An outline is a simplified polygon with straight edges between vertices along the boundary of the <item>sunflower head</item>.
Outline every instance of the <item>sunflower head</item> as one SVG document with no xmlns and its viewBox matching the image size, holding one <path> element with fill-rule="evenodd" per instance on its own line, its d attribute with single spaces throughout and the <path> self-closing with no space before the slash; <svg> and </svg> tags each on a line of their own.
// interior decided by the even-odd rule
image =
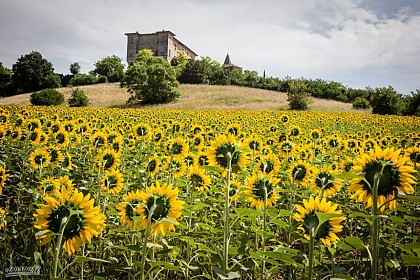
<svg viewBox="0 0 420 280">
<path fill-rule="evenodd" d="M 411 174 L 416 172 L 413 167 L 406 164 L 409 158 L 400 155 L 400 151 L 389 148 L 383 150 L 378 147 L 376 149 L 372 149 L 367 153 L 361 154 L 355 161 L 355 165 L 353 169 L 355 173 L 362 173 L 365 178 L 356 178 L 352 180 L 350 189 L 353 193 L 351 197 L 361 202 L 364 202 L 367 208 L 372 207 L 373 203 L 373 189 L 376 182 L 378 195 L 377 206 L 382 211 L 389 207 L 392 210 L 396 209 L 397 203 L 395 199 L 399 191 L 409 195 L 415 192 L 413 186 L 416 182 L 416 178 Z"/>
<path fill-rule="evenodd" d="M 190 167 L 190 171 L 188 174 L 191 186 L 195 188 L 196 190 L 201 191 L 205 191 L 209 190 L 209 187 L 211 183 L 211 180 L 209 176 L 205 174 L 204 170 L 198 165 L 195 165 Z"/>
<path fill-rule="evenodd" d="M 139 190 L 135 190 L 127 193 L 123 197 L 123 202 L 119 203 L 118 208 L 120 218 L 122 222 L 127 228 L 132 229 L 138 229 L 141 224 L 138 223 L 139 219 L 137 211 L 141 204 L 144 199 L 144 192 Z"/>
<path fill-rule="evenodd" d="M 290 167 L 288 171 L 289 176 L 290 180 L 298 184 L 299 185 L 304 185 L 308 184 L 313 170 L 313 167 L 304 161 L 298 161 L 293 164 Z"/>
<path fill-rule="evenodd" d="M 233 171 L 235 172 L 244 167 L 248 161 L 248 157 L 245 153 L 240 150 L 240 144 L 236 142 L 234 136 L 231 134 L 226 135 L 221 135 L 213 142 L 212 146 L 207 153 L 210 165 L 219 167 L 223 170 L 228 170 L 229 164 Z"/>
<path fill-rule="evenodd" d="M 316 169 L 313 174 L 311 182 L 311 186 L 314 190 L 315 193 L 325 197 L 337 193 L 341 188 L 341 180 L 334 177 L 338 172 L 330 166 L 326 166 L 321 169 Z"/>
<path fill-rule="evenodd" d="M 68 191 L 64 186 L 57 195 L 57 197 L 49 196 L 44 197 L 46 204 L 39 204 L 34 216 L 36 220 L 33 226 L 41 232 L 36 237 L 42 245 L 49 243 L 52 239 L 50 233 L 59 234 L 62 229 L 63 235 L 64 248 L 67 252 L 69 256 L 79 249 L 85 241 L 91 242 L 91 238 L 100 234 L 105 226 L 105 215 L 101 213 L 99 207 L 94 207 L 94 200 L 90 198 L 90 194 L 84 195 L 76 189 L 73 191 Z"/>
<path fill-rule="evenodd" d="M 114 169 L 114 170 L 106 170 L 101 180 L 101 188 L 107 191 L 108 193 L 113 194 L 119 193 L 122 189 L 124 180 L 123 176 L 119 171 Z"/>
<path fill-rule="evenodd" d="M 152 235 L 165 235 L 167 231 L 175 230 L 175 225 L 178 224 L 177 219 L 181 216 L 184 202 L 178 199 L 178 188 L 172 189 L 172 185 L 160 185 L 158 181 L 153 185 L 145 190 L 142 202 L 144 203 L 135 211 L 140 215 L 139 226 L 142 229 L 146 229 L 148 217 L 150 216 L 151 220 L 150 226 Z"/>
<path fill-rule="evenodd" d="M 268 206 L 274 205 L 277 199 L 277 192 L 275 189 L 279 181 L 279 179 L 274 178 L 266 176 L 261 172 L 255 172 L 252 177 L 248 181 L 247 186 L 247 190 L 243 191 L 246 196 L 246 200 L 251 203 L 251 207 L 255 207 L 257 209 L 264 209 L 264 201 L 266 197 Z"/>
<path fill-rule="evenodd" d="M 309 240 L 311 235 L 317 240 L 319 240 L 327 246 L 331 246 L 331 244 L 337 242 L 339 239 L 335 233 L 341 232 L 343 227 L 341 224 L 346 218 L 340 215 L 343 212 L 340 210 L 336 210 L 338 206 L 337 204 L 333 204 L 324 198 L 321 200 L 318 196 L 316 197 L 311 196 L 309 200 L 304 200 L 303 202 L 304 206 L 296 205 L 297 212 L 293 217 L 302 224 L 297 228 L 304 231 L 304 236 Z M 335 214 L 338 215 L 329 219 L 319 226 L 320 221 L 315 212 Z"/>
</svg>

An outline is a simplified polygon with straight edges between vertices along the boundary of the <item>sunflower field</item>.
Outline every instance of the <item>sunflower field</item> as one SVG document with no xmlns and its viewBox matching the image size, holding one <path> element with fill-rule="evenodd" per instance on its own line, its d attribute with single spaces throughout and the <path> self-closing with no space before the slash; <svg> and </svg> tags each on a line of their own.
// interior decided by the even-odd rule
<svg viewBox="0 0 420 280">
<path fill-rule="evenodd" d="M 5 277 L 9 267 L 39 267 L 45 279 L 420 279 L 420 198 L 417 184 L 420 160 L 420 118 L 366 114 L 280 111 L 192 111 L 0 106 L 0 277 Z"/>
</svg>

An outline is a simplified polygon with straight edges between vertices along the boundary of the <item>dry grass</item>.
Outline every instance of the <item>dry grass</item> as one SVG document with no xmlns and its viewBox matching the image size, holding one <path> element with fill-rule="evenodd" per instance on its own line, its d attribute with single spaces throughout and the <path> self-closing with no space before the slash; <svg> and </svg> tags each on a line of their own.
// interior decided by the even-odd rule
<svg viewBox="0 0 420 280">
<path fill-rule="evenodd" d="M 147 106 L 141 108 L 188 110 L 288 110 L 287 93 L 242 87 L 233 86 L 187 85 L 180 85 L 181 96 L 177 101 L 167 104 L 156 106 Z M 125 89 L 121 89 L 118 84 L 101 84 L 97 85 L 81 86 L 80 89 L 84 90 L 90 101 L 90 107 L 118 107 L 123 108 L 139 106 L 125 105 L 130 95 Z M 358 112 L 368 113 L 366 111 L 354 110 L 350 104 L 334 101 L 313 98 L 309 108 L 312 111 Z M 23 94 L 0 99 L 0 104 L 17 105 L 30 105 L 30 94 Z M 60 88 L 59 91 L 63 93 L 66 100 L 71 96 L 71 88 Z"/>
</svg>

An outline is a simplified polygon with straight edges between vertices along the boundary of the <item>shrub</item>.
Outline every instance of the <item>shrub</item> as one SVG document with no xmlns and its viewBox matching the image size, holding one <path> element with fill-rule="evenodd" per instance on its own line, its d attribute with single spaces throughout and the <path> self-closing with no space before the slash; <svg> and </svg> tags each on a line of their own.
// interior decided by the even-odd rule
<svg viewBox="0 0 420 280">
<path fill-rule="evenodd" d="M 56 90 L 54 89 L 45 89 L 40 91 L 32 93 L 30 97 L 30 101 L 32 105 L 39 106 L 44 106 L 59 105 L 63 103 L 64 101 L 64 95 Z"/>
<path fill-rule="evenodd" d="M 108 78 L 106 76 L 102 76 L 102 75 L 98 77 L 96 83 L 96 84 L 107 83 L 108 83 Z"/>
<path fill-rule="evenodd" d="M 397 92 L 390 86 L 387 88 L 384 87 L 380 88 L 376 88 L 372 95 L 370 100 L 370 104 L 372 108 L 372 114 L 378 114 L 385 115 L 383 114 L 394 115 L 399 115 L 403 109 L 402 106 L 403 105 L 401 96 L 397 94 Z"/>
<path fill-rule="evenodd" d="M 368 109 L 370 107 L 370 103 L 369 102 L 366 98 L 360 97 L 356 97 L 352 103 L 354 109 Z"/>
<path fill-rule="evenodd" d="M 97 77 L 92 75 L 86 74 L 77 74 L 72 78 L 70 79 L 69 84 L 69 85 L 74 86 L 91 85 L 96 83 L 98 79 Z"/>
<path fill-rule="evenodd" d="M 76 89 L 72 89 L 72 93 L 70 98 L 67 101 L 70 107 L 85 107 L 89 105 L 89 100 L 87 96 L 84 91 L 78 88 L 74 88 Z"/>
<path fill-rule="evenodd" d="M 289 101 L 289 106 L 291 110 L 306 110 L 308 109 L 308 105 L 310 102 L 309 93 L 307 92 L 307 88 L 304 82 L 305 81 L 297 80 L 290 80 L 288 84 L 289 88 L 287 95 L 288 97 L 287 101 Z"/>
</svg>

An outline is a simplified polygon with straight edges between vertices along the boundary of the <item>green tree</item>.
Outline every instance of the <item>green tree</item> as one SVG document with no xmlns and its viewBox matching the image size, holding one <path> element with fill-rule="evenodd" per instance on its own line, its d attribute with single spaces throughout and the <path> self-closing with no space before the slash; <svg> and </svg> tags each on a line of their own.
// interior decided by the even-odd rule
<svg viewBox="0 0 420 280">
<path fill-rule="evenodd" d="M 46 88 L 56 88 L 61 86 L 59 77 L 54 73 L 54 69 L 52 64 L 47 60 L 43 58 L 39 52 L 34 51 L 30 53 L 22 56 L 17 61 L 12 67 L 12 82 L 17 89 L 18 93 L 35 91 Z"/>
<path fill-rule="evenodd" d="M 80 68 L 81 70 L 80 64 L 77 62 L 75 62 L 70 65 L 70 69 L 69 69 L 72 74 L 75 75 L 80 73 Z"/>
<path fill-rule="evenodd" d="M 411 96 L 408 96 L 405 98 L 406 102 L 406 106 L 404 114 L 407 115 L 411 115 L 420 116 L 420 90 L 417 89 L 416 92 L 411 92 Z"/>
<path fill-rule="evenodd" d="M 171 65 L 175 67 L 175 69 L 177 77 L 180 77 L 186 66 L 188 62 L 189 58 L 185 51 L 180 51 L 171 61 Z"/>
<path fill-rule="evenodd" d="M 287 101 L 289 101 L 289 105 L 290 109 L 295 110 L 306 110 L 308 109 L 308 105 L 310 102 L 310 96 L 308 92 L 307 91 L 307 87 L 304 80 L 290 80 L 289 82 L 288 80 L 288 84 L 289 90 L 288 88 L 287 97 L 288 95 Z"/>
<path fill-rule="evenodd" d="M 41 106 L 61 105 L 64 101 L 64 95 L 56 90 L 57 89 L 43 89 L 43 90 L 35 92 L 30 95 L 30 101 L 32 105 Z"/>
<path fill-rule="evenodd" d="M 113 56 L 109 56 L 98 61 L 94 64 L 95 68 L 93 71 L 96 75 L 101 76 L 106 76 L 109 82 L 117 82 L 121 81 L 121 80 L 124 75 L 124 66 L 122 63 L 122 59 L 114 55 Z"/>
<path fill-rule="evenodd" d="M 85 107 L 89 105 L 89 100 L 87 96 L 84 91 L 78 88 L 74 88 L 76 89 L 72 89 L 72 93 L 70 98 L 67 101 L 70 107 Z"/>
<path fill-rule="evenodd" d="M 372 108 L 372 113 L 384 115 L 385 114 L 393 115 L 397 115 L 401 114 L 402 108 L 402 100 L 401 96 L 397 94 L 396 90 L 390 86 L 388 88 L 384 87 L 380 88 L 376 88 L 372 95 L 370 100 L 370 104 Z"/>
<path fill-rule="evenodd" d="M 3 66 L 2 62 L 0 62 L 0 97 L 3 97 L 8 95 L 9 90 L 11 82 L 12 73 L 11 70 Z"/>
<path fill-rule="evenodd" d="M 146 49 L 140 51 L 137 53 L 135 62 L 128 68 L 119 86 L 127 88 L 132 95 L 127 102 L 129 103 L 150 104 L 154 104 L 165 103 L 173 101 L 180 96 L 178 89 L 179 84 L 176 78 L 176 74 L 174 68 L 166 60 L 161 57 L 153 56 L 152 51 Z"/>
<path fill-rule="evenodd" d="M 361 97 L 357 97 L 353 100 L 352 105 L 354 109 L 368 109 L 370 107 L 370 103 L 369 102 L 366 98 Z"/>
</svg>

